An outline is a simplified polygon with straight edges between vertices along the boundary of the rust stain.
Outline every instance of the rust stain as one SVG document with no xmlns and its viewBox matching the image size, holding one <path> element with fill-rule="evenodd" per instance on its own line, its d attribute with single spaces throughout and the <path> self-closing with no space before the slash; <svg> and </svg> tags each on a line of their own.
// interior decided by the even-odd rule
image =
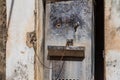
<svg viewBox="0 0 120 80">
<path fill-rule="evenodd" d="M 116 34 L 111 42 L 111 49 L 118 50 L 120 51 L 120 46 L 119 44 L 120 40 L 120 36 L 119 38 L 117 34 Z"/>
</svg>

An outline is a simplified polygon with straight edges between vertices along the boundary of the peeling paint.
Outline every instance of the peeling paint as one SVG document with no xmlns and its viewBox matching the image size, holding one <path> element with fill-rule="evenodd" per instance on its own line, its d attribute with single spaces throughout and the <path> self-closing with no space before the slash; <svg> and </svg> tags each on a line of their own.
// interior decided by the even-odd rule
<svg viewBox="0 0 120 80">
<path fill-rule="evenodd" d="M 36 44 L 36 36 L 35 31 L 31 32 L 27 32 L 27 38 L 26 43 L 29 48 L 34 47 Z"/>
</svg>

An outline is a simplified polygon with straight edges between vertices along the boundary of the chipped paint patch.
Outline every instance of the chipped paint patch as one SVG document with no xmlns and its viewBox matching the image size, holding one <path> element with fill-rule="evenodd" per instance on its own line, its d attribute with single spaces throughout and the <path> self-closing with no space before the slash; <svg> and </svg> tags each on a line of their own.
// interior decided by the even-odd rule
<svg viewBox="0 0 120 80">
<path fill-rule="evenodd" d="M 36 43 L 36 36 L 35 31 L 31 32 L 27 32 L 27 38 L 26 43 L 29 48 L 34 47 L 35 47 Z"/>
</svg>

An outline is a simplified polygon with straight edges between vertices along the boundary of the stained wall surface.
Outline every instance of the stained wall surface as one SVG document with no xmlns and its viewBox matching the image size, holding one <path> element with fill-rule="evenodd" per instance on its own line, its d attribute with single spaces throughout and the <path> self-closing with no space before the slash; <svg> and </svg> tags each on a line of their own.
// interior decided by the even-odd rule
<svg viewBox="0 0 120 80">
<path fill-rule="evenodd" d="M 44 75 L 45 80 L 53 80 L 60 79 L 60 80 L 64 79 L 87 80 L 92 80 L 94 79 L 92 73 L 93 75 L 93 61 L 94 57 L 93 54 L 94 54 L 92 50 L 93 50 L 93 34 L 94 29 L 93 20 L 93 11 L 92 0 L 73 0 L 71 1 L 61 1 L 50 3 L 48 2 L 46 5 L 46 13 L 45 34 L 45 54 L 44 52 L 45 57 L 44 59 L 45 63 L 49 68 L 53 68 L 54 69 L 49 69 L 45 68 L 44 71 L 45 72 Z M 59 60 L 57 61 L 51 60 L 47 60 L 48 48 L 48 46 L 66 46 L 66 42 L 70 39 L 73 39 L 73 45 L 74 47 L 79 46 L 85 47 L 85 58 L 81 61 L 63 61 Z M 74 28 L 75 24 L 78 24 L 76 31 Z M 59 75 L 59 73 L 60 73 L 62 74 Z M 59 76 L 58 78 L 58 74 Z M 56 53 L 57 55 L 57 52 Z"/>
<path fill-rule="evenodd" d="M 6 50 L 6 80 L 34 80 L 34 51 L 33 47 L 27 46 L 26 42 L 27 38 L 27 33 L 30 32 L 34 31 L 34 14 L 35 0 L 6 0 L 7 8 L 7 18 L 8 34 Z"/>
<path fill-rule="evenodd" d="M 120 0 L 105 0 L 105 80 L 120 80 L 120 43 L 119 45 L 120 41 Z"/>
</svg>

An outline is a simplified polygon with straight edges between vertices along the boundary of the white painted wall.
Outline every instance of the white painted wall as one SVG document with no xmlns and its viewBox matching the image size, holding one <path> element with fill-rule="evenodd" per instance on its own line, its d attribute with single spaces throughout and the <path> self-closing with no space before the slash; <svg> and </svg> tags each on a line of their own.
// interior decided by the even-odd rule
<svg viewBox="0 0 120 80">
<path fill-rule="evenodd" d="M 6 55 L 6 80 L 34 80 L 34 50 L 33 48 L 29 48 L 26 44 L 26 34 L 27 32 L 31 32 L 34 31 L 34 14 L 35 0 L 14 0 L 14 3 L 13 10 L 11 18 L 11 22 L 8 29 L 7 47 L 6 50 L 7 48 Z M 7 23 L 8 21 L 10 10 L 12 0 L 6 0 L 7 4 Z"/>
</svg>

